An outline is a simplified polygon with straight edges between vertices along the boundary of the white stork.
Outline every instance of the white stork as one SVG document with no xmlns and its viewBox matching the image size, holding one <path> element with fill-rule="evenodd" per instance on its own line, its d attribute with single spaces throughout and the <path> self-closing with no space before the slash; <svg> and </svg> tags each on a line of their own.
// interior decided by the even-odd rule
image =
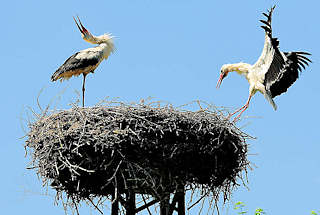
<svg viewBox="0 0 320 215">
<path fill-rule="evenodd" d="M 82 93 L 83 91 L 82 100 L 82 106 L 84 107 L 85 80 L 87 74 L 94 73 L 94 71 L 103 60 L 108 58 L 111 53 L 114 52 L 114 45 L 113 40 L 111 34 L 104 34 L 99 36 L 95 36 L 90 33 L 82 24 L 78 16 L 79 25 L 75 18 L 73 17 L 74 20 L 81 33 L 82 38 L 86 41 L 93 44 L 98 44 L 98 46 L 79 51 L 68 58 L 56 71 L 51 77 L 51 81 L 55 81 L 59 79 L 62 81 L 67 80 L 73 76 L 78 76 L 83 73 L 83 82 Z"/>
<path fill-rule="evenodd" d="M 251 65 L 246 63 L 226 64 L 222 66 L 219 79 L 216 87 L 219 88 L 223 79 L 228 75 L 228 73 L 234 71 L 243 76 L 247 79 L 250 85 L 249 90 L 249 97 L 246 104 L 227 117 L 229 118 L 240 111 L 242 111 L 234 119 L 235 122 L 248 107 L 252 96 L 258 91 L 261 92 L 276 111 L 277 107 L 274 102 L 273 98 L 287 91 L 287 90 L 297 79 L 299 75 L 299 71 L 301 72 L 302 68 L 305 69 L 305 65 L 309 65 L 307 63 L 312 61 L 304 55 L 311 55 L 306 52 L 281 52 L 279 49 L 279 43 L 278 39 L 272 37 L 272 29 L 271 24 L 272 14 L 275 6 L 268 11 L 268 14 L 264 13 L 262 14 L 267 17 L 267 20 L 260 20 L 264 25 L 262 27 L 265 31 L 265 41 L 263 50 L 261 55 L 255 64 Z"/>
</svg>

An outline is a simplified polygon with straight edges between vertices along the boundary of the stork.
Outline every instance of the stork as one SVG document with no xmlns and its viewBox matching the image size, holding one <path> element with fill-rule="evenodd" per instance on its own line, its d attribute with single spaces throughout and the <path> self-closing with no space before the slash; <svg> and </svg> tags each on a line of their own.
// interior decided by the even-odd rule
<svg viewBox="0 0 320 215">
<path fill-rule="evenodd" d="M 216 87 L 219 88 L 224 78 L 231 72 L 236 72 L 246 78 L 249 83 L 249 96 L 246 103 L 240 108 L 228 116 L 228 118 L 239 112 L 240 112 L 234 119 L 235 122 L 249 106 L 250 101 L 253 95 L 258 91 L 261 92 L 276 111 L 277 107 L 273 99 L 273 98 L 287 91 L 287 90 L 298 78 L 299 74 L 311 60 L 306 57 L 310 53 L 304 52 L 281 52 L 279 49 L 279 42 L 277 38 L 272 37 L 272 29 L 271 24 L 272 16 L 275 6 L 273 6 L 268 12 L 268 14 L 264 13 L 263 14 L 268 20 L 259 20 L 264 24 L 261 26 L 265 32 L 265 40 L 263 49 L 261 55 L 255 64 L 251 65 L 246 63 L 226 64 L 221 67 L 220 76 Z"/>
<path fill-rule="evenodd" d="M 73 76 L 78 76 L 81 74 L 83 75 L 82 98 L 82 106 L 84 107 L 85 82 L 86 76 L 90 73 L 94 73 L 94 71 L 103 60 L 108 58 L 110 54 L 114 52 L 115 48 L 114 49 L 113 37 L 109 34 L 104 34 L 99 36 L 95 36 L 90 33 L 82 24 L 78 16 L 78 21 L 73 17 L 76 24 L 81 33 L 82 38 L 86 41 L 92 44 L 98 44 L 98 46 L 79 51 L 68 58 L 56 71 L 51 77 L 51 81 L 55 81 L 60 79 L 60 81 L 67 80 Z"/>
</svg>

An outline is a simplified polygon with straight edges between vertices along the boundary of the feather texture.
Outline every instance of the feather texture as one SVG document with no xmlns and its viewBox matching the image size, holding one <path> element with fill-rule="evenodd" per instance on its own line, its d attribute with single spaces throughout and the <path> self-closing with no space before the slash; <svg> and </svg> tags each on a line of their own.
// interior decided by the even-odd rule
<svg viewBox="0 0 320 215">
<path fill-rule="evenodd" d="M 55 81 L 59 79 L 62 81 L 62 80 L 66 80 L 72 77 L 73 76 L 77 76 L 83 73 L 87 74 L 91 72 L 93 73 L 94 71 L 103 59 L 103 51 L 95 48 L 88 48 L 90 49 L 83 50 L 74 54 L 67 59 L 56 71 L 51 77 L 51 81 Z"/>
<path fill-rule="evenodd" d="M 279 48 L 279 39 L 272 37 L 272 26 L 271 28 L 272 14 L 275 6 L 268 10 L 268 14 L 263 13 L 263 15 L 267 17 L 267 20 L 259 20 L 265 25 L 261 26 L 265 31 L 266 35 L 264 48 L 260 57 L 254 66 L 254 69 L 259 71 L 260 74 L 264 75 L 264 81 L 263 85 L 265 86 L 267 94 L 272 98 L 286 92 L 289 87 L 296 81 L 299 76 L 299 71 L 301 72 L 305 67 L 311 60 L 305 56 L 310 54 L 306 52 L 281 52 Z"/>
</svg>

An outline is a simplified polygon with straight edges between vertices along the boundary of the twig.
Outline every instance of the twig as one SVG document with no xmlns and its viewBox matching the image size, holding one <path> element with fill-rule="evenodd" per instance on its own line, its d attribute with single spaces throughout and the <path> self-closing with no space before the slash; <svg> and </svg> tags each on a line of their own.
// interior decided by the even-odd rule
<svg viewBox="0 0 320 215">
<path fill-rule="evenodd" d="M 207 191 L 204 195 L 193 204 L 186 209 L 189 210 L 201 201 L 201 200 L 207 196 L 208 192 Z"/>
<path fill-rule="evenodd" d="M 151 201 L 147 203 L 142 193 L 141 195 L 145 204 L 142 206 L 138 208 L 136 208 L 135 212 L 137 213 L 145 209 L 147 209 L 147 210 L 149 214 L 149 215 L 153 215 L 152 214 L 149 209 L 149 207 L 153 205 L 158 202 L 159 202 L 159 200 L 155 200 L 157 199 Z"/>
<path fill-rule="evenodd" d="M 88 198 L 88 199 L 95 208 L 102 214 L 104 213 L 94 204 L 94 202 L 90 199 L 92 198 Z"/>
<path fill-rule="evenodd" d="M 43 178 L 43 184 L 47 185 L 52 180 L 61 185 L 55 188 L 61 192 L 66 190 L 69 197 L 77 204 L 83 199 L 97 195 L 109 195 L 115 187 L 115 197 L 111 201 L 119 200 L 122 205 L 125 203 L 122 197 L 124 190 L 132 190 L 137 193 L 142 193 L 142 199 L 145 204 L 136 210 L 148 209 L 148 213 L 152 214 L 147 205 L 154 203 L 145 199 L 144 193 L 152 196 L 157 203 L 165 191 L 167 195 L 175 191 L 174 186 L 182 181 L 187 181 L 191 195 L 188 211 L 201 201 L 210 204 L 207 211 L 214 210 L 213 201 L 222 195 L 224 200 L 228 199 L 233 188 L 239 186 L 236 181 L 239 178 L 246 182 L 242 172 L 247 170 L 250 164 L 246 157 L 248 151 L 246 141 L 249 136 L 245 134 L 233 124 L 225 120 L 217 108 L 198 100 L 201 111 L 180 110 L 169 104 L 164 106 L 159 102 L 154 102 L 130 105 L 116 101 L 106 101 L 104 107 L 80 108 L 73 104 L 72 109 L 60 111 L 39 120 L 39 115 L 33 114 L 38 121 L 30 125 L 31 130 L 27 135 L 27 141 L 28 153 L 33 157 L 28 169 L 37 168 L 38 176 Z M 195 192 L 201 193 L 195 190 L 202 190 L 201 198 L 193 202 Z M 204 171 L 209 174 L 206 180 L 200 174 Z M 165 173 L 167 180 L 162 180 L 161 173 Z M 193 159 L 200 162 L 192 162 L 189 157 L 191 152 Z M 208 193 L 213 193 L 213 199 L 209 200 Z M 101 208 L 100 199 L 96 206 Z M 175 203 L 173 196 L 172 210 Z M 126 132 L 113 132 L 117 130 Z M 90 190 L 85 190 L 88 185 Z M 198 104 L 192 103 L 193 107 Z M 89 184 L 91 181 L 98 182 Z M 227 179 L 222 178 L 228 175 Z"/>
</svg>

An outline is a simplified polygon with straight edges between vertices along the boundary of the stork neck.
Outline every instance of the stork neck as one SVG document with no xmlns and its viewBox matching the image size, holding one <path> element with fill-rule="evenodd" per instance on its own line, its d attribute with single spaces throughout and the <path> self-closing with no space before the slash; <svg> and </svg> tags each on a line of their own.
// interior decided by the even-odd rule
<svg viewBox="0 0 320 215">
<path fill-rule="evenodd" d="M 238 73 L 239 74 L 241 74 L 246 75 L 251 67 L 251 65 L 250 64 L 239 62 L 241 63 L 231 64 L 230 63 L 229 69 L 230 71 L 234 71 Z"/>
<path fill-rule="evenodd" d="M 109 43 L 105 42 L 107 43 L 101 43 L 98 45 L 101 49 L 102 47 L 103 54 L 106 59 L 108 58 L 110 54 L 114 52 L 114 47 L 113 43 Z"/>
<path fill-rule="evenodd" d="M 92 35 L 92 37 L 85 39 L 86 41 L 92 44 L 98 44 L 107 43 L 107 41 L 103 40 L 97 36 Z"/>
<path fill-rule="evenodd" d="M 100 43 L 99 39 L 95 36 L 93 36 L 87 40 L 89 41 L 87 42 L 94 44 L 100 44 Z"/>
</svg>

